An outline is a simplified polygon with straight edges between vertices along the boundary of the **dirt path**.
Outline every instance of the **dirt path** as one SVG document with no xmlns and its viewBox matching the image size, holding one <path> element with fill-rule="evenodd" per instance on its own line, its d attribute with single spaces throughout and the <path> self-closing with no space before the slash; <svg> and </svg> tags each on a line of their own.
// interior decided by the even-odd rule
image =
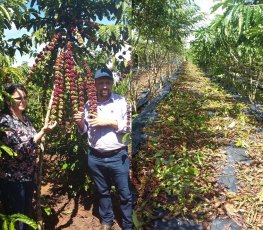
<svg viewBox="0 0 263 230">
<path fill-rule="evenodd" d="M 53 190 L 52 191 L 53 186 L 52 184 L 48 184 L 42 187 L 41 192 L 44 203 L 48 202 L 51 209 L 51 213 L 52 214 L 48 215 L 43 211 L 44 223 L 44 229 L 49 230 L 55 229 L 57 230 L 61 229 L 76 230 L 88 229 L 93 230 L 98 230 L 100 227 L 99 215 L 98 210 L 98 196 L 94 195 L 85 194 L 71 198 L 65 194 L 63 195 L 55 194 Z M 114 210 L 117 215 L 113 228 L 113 229 L 117 230 L 121 229 L 119 226 L 118 221 L 120 221 L 119 212 L 117 205 L 118 202 L 116 197 L 113 197 L 114 204 Z"/>
</svg>

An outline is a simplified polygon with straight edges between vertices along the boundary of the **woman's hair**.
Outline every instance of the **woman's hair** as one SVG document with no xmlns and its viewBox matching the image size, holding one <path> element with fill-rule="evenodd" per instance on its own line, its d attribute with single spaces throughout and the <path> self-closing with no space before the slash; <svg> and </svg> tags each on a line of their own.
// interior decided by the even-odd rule
<svg viewBox="0 0 263 230">
<path fill-rule="evenodd" d="M 28 94 L 27 91 L 23 85 L 19 84 L 15 83 L 17 84 L 12 84 L 7 86 L 6 88 L 5 86 L 5 92 L 11 96 L 14 92 L 18 89 L 22 91 L 27 95 Z M 2 111 L 2 113 L 7 114 L 11 114 L 10 107 L 10 102 L 11 104 L 10 98 L 5 95 L 4 96 L 4 107 Z"/>
</svg>

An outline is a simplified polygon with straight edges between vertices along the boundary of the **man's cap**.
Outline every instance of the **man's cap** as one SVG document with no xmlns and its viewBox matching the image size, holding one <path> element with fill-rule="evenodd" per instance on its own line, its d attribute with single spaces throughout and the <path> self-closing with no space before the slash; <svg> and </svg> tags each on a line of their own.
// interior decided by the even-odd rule
<svg viewBox="0 0 263 230">
<path fill-rule="evenodd" d="M 97 79 L 103 77 L 107 77 L 113 80 L 113 75 L 111 71 L 107 68 L 104 68 L 100 69 L 96 71 L 94 79 L 96 80 Z"/>
</svg>

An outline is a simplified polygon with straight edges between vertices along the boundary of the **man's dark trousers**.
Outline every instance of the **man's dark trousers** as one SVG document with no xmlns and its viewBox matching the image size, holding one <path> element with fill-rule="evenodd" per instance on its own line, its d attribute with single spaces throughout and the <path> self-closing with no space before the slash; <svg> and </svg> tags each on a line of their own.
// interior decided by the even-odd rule
<svg viewBox="0 0 263 230">
<path fill-rule="evenodd" d="M 99 205 L 99 211 L 102 223 L 103 224 L 113 224 L 114 215 L 112 207 L 112 203 L 110 191 L 111 187 L 111 180 L 116 187 L 120 197 L 120 206 L 122 213 L 122 229 L 127 230 L 132 230 L 132 195 L 130 191 L 129 184 L 129 173 L 130 161 L 128 155 L 127 148 L 126 148 L 109 155 L 101 155 L 94 151 L 90 150 L 88 157 L 88 166 L 90 174 L 93 178 L 100 196 Z"/>
</svg>

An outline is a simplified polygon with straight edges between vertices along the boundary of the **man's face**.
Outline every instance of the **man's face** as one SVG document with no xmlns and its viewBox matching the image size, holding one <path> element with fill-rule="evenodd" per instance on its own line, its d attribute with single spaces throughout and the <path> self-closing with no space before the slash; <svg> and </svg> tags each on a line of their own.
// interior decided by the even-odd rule
<svg viewBox="0 0 263 230">
<path fill-rule="evenodd" d="M 97 91 L 98 99 L 99 101 L 103 101 L 109 99 L 110 96 L 112 91 L 113 81 L 113 80 L 107 77 L 102 77 L 100 78 L 95 80 L 95 86 Z"/>
</svg>

